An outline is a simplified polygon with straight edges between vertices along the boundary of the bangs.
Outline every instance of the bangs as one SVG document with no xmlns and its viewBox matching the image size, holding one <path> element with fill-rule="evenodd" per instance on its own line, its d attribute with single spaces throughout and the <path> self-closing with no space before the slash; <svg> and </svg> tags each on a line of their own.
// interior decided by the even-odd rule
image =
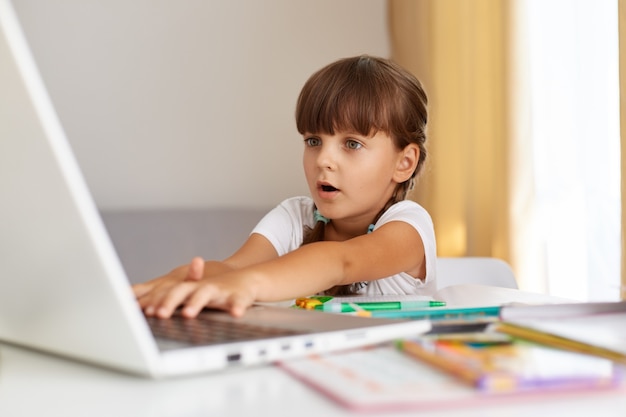
<svg viewBox="0 0 626 417">
<path fill-rule="evenodd" d="M 381 75 L 380 62 L 364 57 L 357 60 L 342 60 L 332 66 L 324 68 L 313 75 L 304 86 L 299 97 L 296 109 L 296 122 L 298 131 L 302 134 L 306 132 L 313 133 L 335 134 L 335 132 L 353 132 L 368 137 L 379 131 L 390 133 L 392 123 L 391 115 L 399 113 L 395 111 L 399 105 L 396 101 L 397 93 L 397 86 L 390 84 L 387 77 Z"/>
</svg>

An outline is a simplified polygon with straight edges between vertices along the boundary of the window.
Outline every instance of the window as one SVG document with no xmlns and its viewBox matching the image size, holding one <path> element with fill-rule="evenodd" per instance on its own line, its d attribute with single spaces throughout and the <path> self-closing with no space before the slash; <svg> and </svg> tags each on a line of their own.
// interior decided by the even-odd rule
<svg viewBox="0 0 626 417">
<path fill-rule="evenodd" d="M 532 253 L 542 259 L 541 264 L 528 270 L 518 279 L 529 283 L 528 287 L 554 295 L 587 301 L 619 299 L 620 271 L 620 163 L 618 45 L 618 1 L 570 0 L 532 0 L 517 3 L 519 22 L 518 47 L 524 56 L 526 94 L 527 112 L 527 143 L 518 145 L 531 147 L 528 152 L 533 179 L 532 210 L 529 238 L 523 243 L 532 245 Z M 525 260 L 523 255 L 517 262 L 531 261 L 528 253 Z"/>
</svg>

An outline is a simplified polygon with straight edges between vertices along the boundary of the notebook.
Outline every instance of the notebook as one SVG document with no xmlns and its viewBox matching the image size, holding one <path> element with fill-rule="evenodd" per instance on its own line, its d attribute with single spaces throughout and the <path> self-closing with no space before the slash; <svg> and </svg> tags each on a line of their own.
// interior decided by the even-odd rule
<svg viewBox="0 0 626 417">
<path fill-rule="evenodd" d="M 236 319 L 221 311 L 205 311 L 201 320 L 185 320 L 180 317 L 169 321 L 149 320 L 159 327 L 159 340 L 154 336 L 133 295 L 127 278 L 84 180 L 35 64 L 13 8 L 8 0 L 0 0 L 0 169 L 0 340 L 132 373 L 155 377 L 181 375 L 270 362 L 316 352 L 325 352 L 370 344 L 426 331 L 430 325 L 428 321 L 395 321 L 347 316 L 343 317 L 268 305 L 256 305 L 242 318 Z M 195 326 L 217 332 L 215 322 L 221 323 L 223 328 L 264 327 L 265 335 L 246 335 L 208 346 L 185 333 Z M 165 337 L 173 331 L 167 327 L 173 327 L 178 339 L 166 341 Z"/>
<path fill-rule="evenodd" d="M 569 304 L 545 306 L 533 306 L 503 309 L 501 316 L 503 321 L 493 326 L 497 331 L 521 338 L 555 347 L 607 358 L 622 364 L 626 364 L 626 300 L 615 302 L 601 302 L 578 304 Z"/>
<path fill-rule="evenodd" d="M 577 383 L 546 386 L 535 389 L 517 389 L 513 391 L 484 391 L 471 386 L 461 379 L 408 354 L 389 343 L 386 344 L 281 361 L 280 365 L 285 371 L 340 405 L 352 411 L 378 415 L 386 412 L 411 411 L 416 415 L 430 411 L 451 409 L 464 410 L 466 415 L 499 415 L 486 410 L 501 404 L 535 402 L 542 399 L 569 398 L 576 396 L 589 395 L 623 389 L 623 370 L 600 358 L 593 358 L 582 366 L 593 366 L 586 377 Z M 470 407 L 480 407 L 471 412 Z"/>
</svg>

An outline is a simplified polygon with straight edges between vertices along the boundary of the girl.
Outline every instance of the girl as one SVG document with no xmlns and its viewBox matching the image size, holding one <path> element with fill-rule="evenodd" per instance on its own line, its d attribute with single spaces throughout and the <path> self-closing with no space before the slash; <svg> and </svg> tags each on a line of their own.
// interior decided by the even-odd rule
<svg viewBox="0 0 626 417">
<path fill-rule="evenodd" d="M 220 308 L 240 317 L 254 301 L 268 302 L 292 299 L 325 291 L 331 294 L 434 294 L 436 252 L 433 226 L 429 214 L 416 203 L 405 199 L 425 161 L 426 151 L 427 96 L 416 78 L 389 60 L 367 56 L 359 56 L 336 61 L 313 74 L 305 84 L 298 99 L 296 111 L 297 128 L 304 140 L 303 166 L 311 197 L 297 197 L 285 200 L 262 219 L 239 250 L 222 262 L 194 258 L 189 265 L 178 267 L 165 276 L 132 287 L 140 305 L 147 315 L 167 318 L 181 305 L 184 317 L 195 317 L 203 307 Z"/>
</svg>

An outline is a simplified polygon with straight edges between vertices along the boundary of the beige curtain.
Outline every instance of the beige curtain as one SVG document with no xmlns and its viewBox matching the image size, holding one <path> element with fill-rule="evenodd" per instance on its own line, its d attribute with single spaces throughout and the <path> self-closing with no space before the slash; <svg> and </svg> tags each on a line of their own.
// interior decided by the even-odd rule
<svg viewBox="0 0 626 417">
<path fill-rule="evenodd" d="M 529 156 L 523 155 L 524 113 L 523 80 L 516 77 L 518 68 L 511 64 L 515 58 L 517 40 L 513 35 L 515 0 L 388 0 L 388 11 L 392 42 L 392 58 L 418 76 L 424 84 L 430 99 L 429 148 L 430 168 L 422 177 L 412 197 L 428 209 L 434 219 L 440 256 L 466 256 L 471 255 L 494 256 L 507 260 L 517 273 L 526 270 L 524 275 L 541 270 L 541 254 L 523 252 L 529 249 L 514 243 L 525 241 L 524 235 L 531 232 L 521 224 L 516 224 L 516 219 L 533 217 L 525 202 L 533 192 L 528 182 L 527 167 Z M 626 126 L 626 0 L 619 0 L 620 82 L 620 126 Z M 626 173 L 626 129 L 621 129 L 622 255 L 621 298 L 626 299 Z M 515 100 L 508 99 L 512 84 L 517 87 Z M 535 259 L 538 265 L 528 265 L 528 259 Z M 515 258 L 524 259 L 518 266 Z M 511 234 L 517 236 L 515 241 L 510 239 Z M 516 189 L 515 198 L 509 192 Z M 515 120 L 508 118 L 515 112 Z"/>
<path fill-rule="evenodd" d="M 435 225 L 439 256 L 494 256 L 510 262 L 509 221 L 509 148 L 507 118 L 507 57 L 508 21 L 507 2 L 500 0 L 389 0 L 388 5 L 392 43 L 392 58 L 415 74 L 422 81 L 429 96 L 430 115 L 428 148 L 430 164 L 418 183 L 413 198 L 430 211 Z"/>
<path fill-rule="evenodd" d="M 626 0 L 619 0 L 618 6 L 619 10 L 619 67 L 620 89 L 620 122 L 622 177 L 622 287 L 621 296 L 622 300 L 626 300 L 626 247 L 625 243 L 626 231 L 626 129 L 624 128 L 626 125 Z"/>
</svg>

